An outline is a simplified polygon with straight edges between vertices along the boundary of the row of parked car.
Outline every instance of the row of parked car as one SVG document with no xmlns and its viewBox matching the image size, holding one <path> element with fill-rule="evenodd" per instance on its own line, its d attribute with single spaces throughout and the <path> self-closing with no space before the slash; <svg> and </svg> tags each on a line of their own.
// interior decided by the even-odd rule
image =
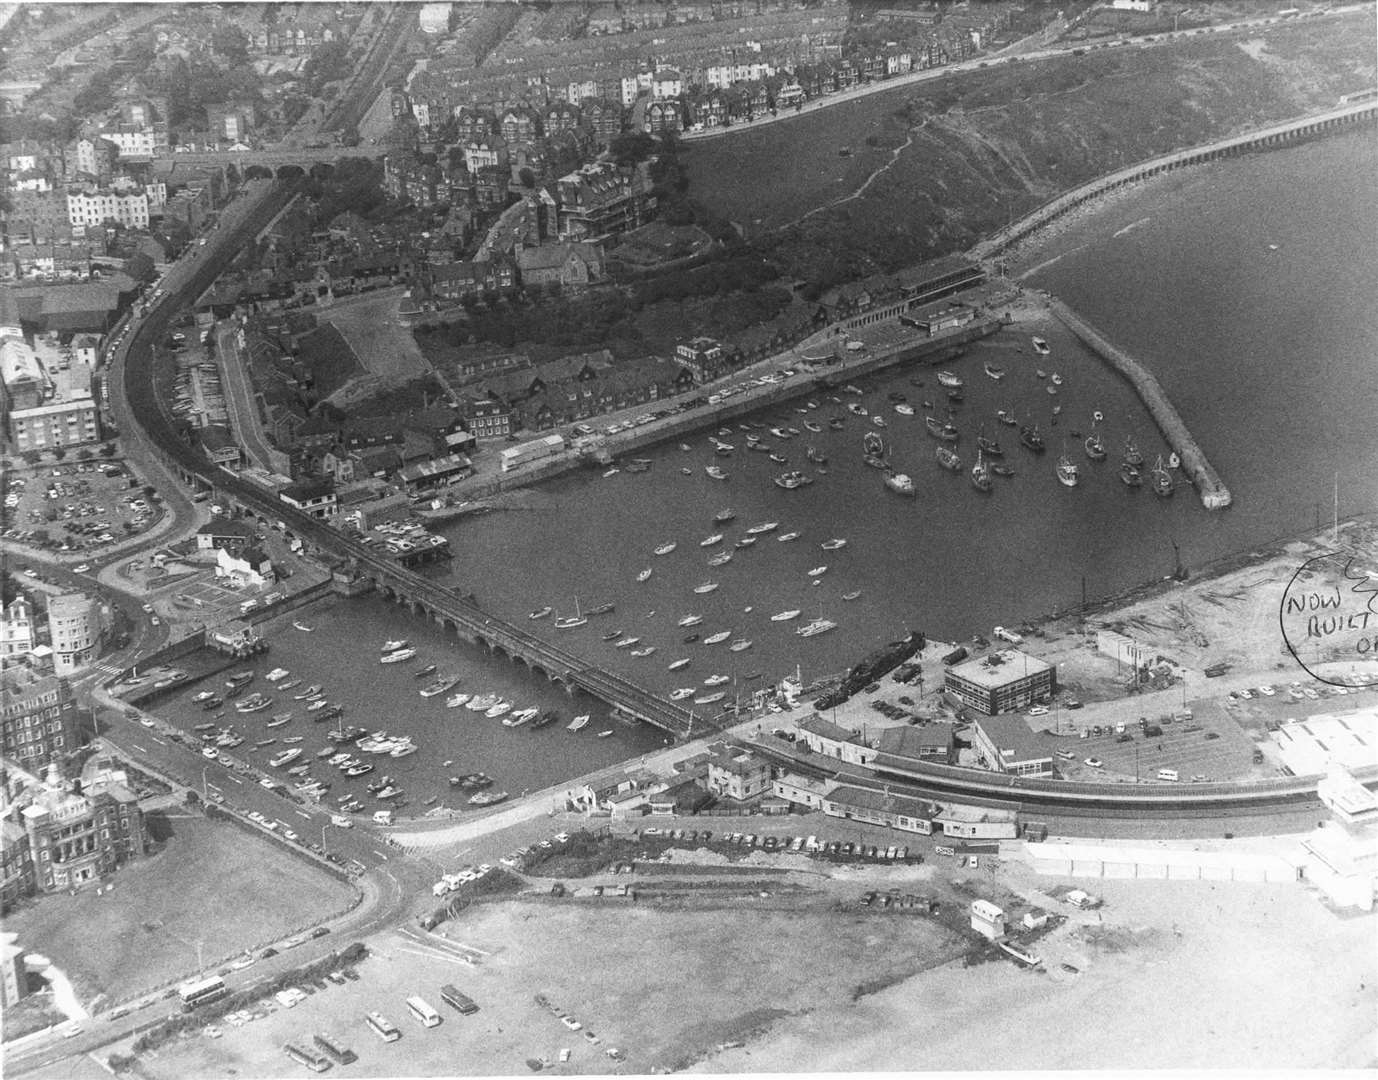
<svg viewBox="0 0 1378 1080">
<path fill-rule="evenodd" d="M 851 858 L 893 861 L 909 858 L 907 846 L 888 846 L 838 841 L 821 841 L 815 836 L 778 836 L 737 832 L 714 834 L 711 830 L 661 829 L 653 827 L 642 830 L 633 830 L 632 837 L 641 839 L 679 841 L 723 847 L 756 848 L 768 853 L 789 852 L 840 858 Z"/>
</svg>

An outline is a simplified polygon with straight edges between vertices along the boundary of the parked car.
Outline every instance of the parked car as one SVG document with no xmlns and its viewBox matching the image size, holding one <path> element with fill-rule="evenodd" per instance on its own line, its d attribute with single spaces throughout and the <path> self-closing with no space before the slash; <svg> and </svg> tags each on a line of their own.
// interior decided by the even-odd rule
<svg viewBox="0 0 1378 1080">
<path fill-rule="evenodd" d="M 1087 766 L 1094 768 L 1103 768 L 1103 763 L 1100 759 L 1093 757 L 1089 757 L 1083 760 Z"/>
</svg>

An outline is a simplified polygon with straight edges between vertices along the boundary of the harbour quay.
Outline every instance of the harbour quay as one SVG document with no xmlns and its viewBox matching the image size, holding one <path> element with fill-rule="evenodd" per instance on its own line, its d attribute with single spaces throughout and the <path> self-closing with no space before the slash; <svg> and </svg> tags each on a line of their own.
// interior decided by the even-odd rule
<svg viewBox="0 0 1378 1080">
<path fill-rule="evenodd" d="M 1204 507 L 1208 509 L 1223 509 L 1231 504 L 1231 494 L 1192 436 L 1186 424 L 1156 378 L 1143 364 L 1113 344 L 1058 299 L 1049 298 L 1049 310 L 1089 349 L 1101 357 L 1133 386 L 1197 489 Z"/>
</svg>

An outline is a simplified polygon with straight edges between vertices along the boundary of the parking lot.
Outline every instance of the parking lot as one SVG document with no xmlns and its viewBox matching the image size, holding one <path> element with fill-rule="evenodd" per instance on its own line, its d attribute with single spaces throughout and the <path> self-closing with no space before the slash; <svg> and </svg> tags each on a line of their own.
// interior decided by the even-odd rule
<svg viewBox="0 0 1378 1080">
<path fill-rule="evenodd" d="M 110 544 L 150 529 L 162 512 L 155 496 L 146 496 L 124 461 L 106 459 L 88 447 L 77 453 L 89 455 L 89 459 L 14 468 L 5 477 L 5 517 L 8 526 L 3 534 L 4 538 L 59 552 L 98 552 Z"/>
</svg>

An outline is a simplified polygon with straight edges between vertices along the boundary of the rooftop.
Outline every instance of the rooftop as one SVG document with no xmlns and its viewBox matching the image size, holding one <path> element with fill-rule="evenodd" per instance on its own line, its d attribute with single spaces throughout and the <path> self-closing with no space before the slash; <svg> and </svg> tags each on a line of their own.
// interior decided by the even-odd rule
<svg viewBox="0 0 1378 1080">
<path fill-rule="evenodd" d="M 1045 733 L 1032 731 L 1022 716 L 997 715 L 975 719 L 973 726 L 979 728 L 1000 753 L 1002 761 L 1006 764 L 1044 759 L 1051 760 L 1052 754 Z"/>
<path fill-rule="evenodd" d="M 948 669 L 949 674 L 986 689 L 997 689 L 1015 680 L 1033 676 L 1050 669 L 1051 665 L 1021 650 L 1006 649 L 960 663 Z"/>
<path fill-rule="evenodd" d="M 829 801 L 851 807 L 883 813 L 919 818 L 929 818 L 938 810 L 935 805 L 920 799 L 855 787 L 840 785 L 826 795 Z"/>
</svg>

